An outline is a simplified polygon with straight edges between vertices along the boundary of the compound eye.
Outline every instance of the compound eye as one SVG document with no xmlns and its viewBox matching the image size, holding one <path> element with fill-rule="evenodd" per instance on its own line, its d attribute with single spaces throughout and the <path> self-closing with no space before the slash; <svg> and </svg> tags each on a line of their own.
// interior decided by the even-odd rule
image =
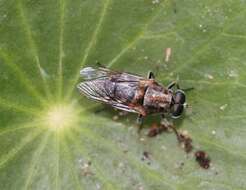
<svg viewBox="0 0 246 190">
<path fill-rule="evenodd" d="M 172 117 L 175 118 L 176 118 L 180 117 L 183 111 L 184 107 L 182 104 L 175 104 L 173 107 Z"/>
<path fill-rule="evenodd" d="M 178 104 L 184 104 L 186 100 L 185 93 L 183 91 L 179 90 L 176 92 L 175 99 L 175 103 Z"/>
</svg>

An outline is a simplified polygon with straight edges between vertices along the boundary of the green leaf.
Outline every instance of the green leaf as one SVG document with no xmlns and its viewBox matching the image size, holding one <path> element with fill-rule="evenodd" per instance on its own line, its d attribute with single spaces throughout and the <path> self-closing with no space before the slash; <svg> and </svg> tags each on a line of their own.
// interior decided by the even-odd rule
<svg viewBox="0 0 246 190">
<path fill-rule="evenodd" d="M 0 163 L 0 189 L 131 189 L 135 190 L 192 189 L 246 189 L 246 156 L 245 152 L 246 140 L 245 136 L 246 112 L 245 102 L 246 90 L 246 29 L 245 25 L 246 13 L 246 2 L 242 0 L 212 1 L 186 0 L 133 0 L 129 1 L 119 0 L 59 0 L 55 1 L 45 0 L 1 0 L 0 5 Z M 154 138 L 148 138 L 146 134 L 152 122 L 158 123 L 160 118 L 151 116 L 145 120 L 144 128 L 139 136 L 135 124 L 136 115 L 118 116 L 118 112 L 80 96 L 75 85 L 80 81 L 79 69 L 86 66 L 96 66 L 97 61 L 115 70 L 135 73 L 145 76 L 150 69 L 155 73 L 158 81 L 165 85 L 178 78 L 181 88 L 195 87 L 193 91 L 187 92 L 189 107 L 183 117 L 175 121 L 175 125 L 181 130 L 187 130 L 192 138 L 195 149 L 205 150 L 211 158 L 211 167 L 207 170 L 200 168 L 192 153 L 187 155 L 178 144 L 174 134 L 164 133 Z M 165 62 L 165 48 L 171 48 L 172 52 L 168 62 Z M 143 152 L 148 152 L 151 158 L 143 160 Z"/>
</svg>

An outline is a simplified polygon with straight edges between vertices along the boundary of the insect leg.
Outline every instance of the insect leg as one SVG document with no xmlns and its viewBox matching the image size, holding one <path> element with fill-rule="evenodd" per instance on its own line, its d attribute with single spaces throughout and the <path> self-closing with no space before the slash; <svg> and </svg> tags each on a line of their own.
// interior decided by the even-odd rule
<svg viewBox="0 0 246 190">
<path fill-rule="evenodd" d="M 178 89 L 180 89 L 179 85 L 177 81 L 174 81 L 170 83 L 167 87 L 168 89 L 172 89 L 175 85 L 177 88 Z"/>
<path fill-rule="evenodd" d="M 137 123 L 138 125 L 142 125 L 143 123 L 143 115 L 139 114 L 137 118 Z"/>
<path fill-rule="evenodd" d="M 169 89 L 173 88 L 176 84 L 177 89 L 179 89 L 185 92 L 186 92 L 190 91 L 194 89 L 194 87 L 184 88 L 186 89 L 181 89 L 177 81 L 174 81 L 170 83 L 167 88 Z"/>
<path fill-rule="evenodd" d="M 153 72 L 149 71 L 148 74 L 148 79 L 155 79 L 155 74 L 154 76 Z"/>
<path fill-rule="evenodd" d="M 173 124 L 167 123 L 169 124 L 165 124 L 165 126 L 171 129 L 175 134 L 179 143 L 181 142 L 181 138 L 179 133 Z M 161 118 L 162 120 L 165 119 L 165 115 L 163 114 L 161 114 Z"/>
<path fill-rule="evenodd" d="M 174 125 L 171 124 L 167 126 L 172 129 L 176 136 L 179 143 L 182 141 L 180 135 Z"/>
<path fill-rule="evenodd" d="M 163 120 L 165 118 L 165 114 L 164 113 L 159 116 L 161 116 L 161 120 Z"/>
<path fill-rule="evenodd" d="M 137 120 L 138 132 L 139 134 L 141 130 L 143 125 L 143 115 L 141 114 L 139 114 L 137 118 Z"/>
<path fill-rule="evenodd" d="M 97 60 L 96 65 L 100 68 L 107 68 L 103 65 L 98 61 Z"/>
</svg>

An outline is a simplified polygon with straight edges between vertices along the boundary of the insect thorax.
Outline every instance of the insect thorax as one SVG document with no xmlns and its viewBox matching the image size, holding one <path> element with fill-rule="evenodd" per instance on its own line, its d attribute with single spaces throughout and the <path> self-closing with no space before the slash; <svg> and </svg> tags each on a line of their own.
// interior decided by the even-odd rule
<svg viewBox="0 0 246 190">
<path fill-rule="evenodd" d="M 168 92 L 169 91 L 159 86 L 151 86 L 147 88 L 144 98 L 143 106 L 152 112 L 157 112 L 168 111 L 170 108 L 171 103 L 172 99 L 172 94 Z"/>
</svg>

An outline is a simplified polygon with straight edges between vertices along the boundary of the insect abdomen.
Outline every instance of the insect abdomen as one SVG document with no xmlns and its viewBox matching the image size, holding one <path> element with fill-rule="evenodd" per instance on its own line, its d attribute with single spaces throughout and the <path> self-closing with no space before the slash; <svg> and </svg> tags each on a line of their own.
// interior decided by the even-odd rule
<svg viewBox="0 0 246 190">
<path fill-rule="evenodd" d="M 109 80 L 108 80 L 106 81 L 105 82 L 105 90 L 109 93 L 111 97 L 116 99 L 122 102 L 123 103 L 128 103 L 133 101 L 134 99 L 137 87 L 137 85 L 133 85 L 125 82 L 113 82 Z"/>
</svg>

